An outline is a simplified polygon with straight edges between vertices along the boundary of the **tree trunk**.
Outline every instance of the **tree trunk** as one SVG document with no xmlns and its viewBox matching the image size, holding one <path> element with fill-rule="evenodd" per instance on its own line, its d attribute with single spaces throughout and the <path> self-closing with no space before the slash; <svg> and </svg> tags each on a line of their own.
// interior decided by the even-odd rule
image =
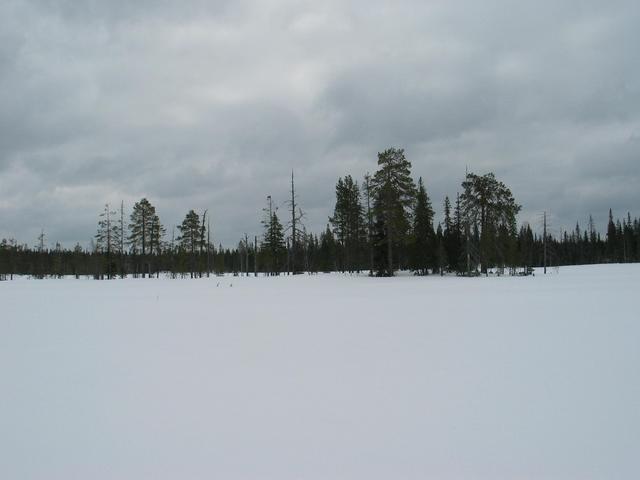
<svg viewBox="0 0 640 480">
<path fill-rule="evenodd" d="M 391 226 L 389 221 L 387 221 L 387 244 L 388 248 L 387 249 L 388 271 L 388 276 L 393 276 L 394 272 L 393 271 L 393 261 L 392 246 L 393 234 Z"/>
</svg>

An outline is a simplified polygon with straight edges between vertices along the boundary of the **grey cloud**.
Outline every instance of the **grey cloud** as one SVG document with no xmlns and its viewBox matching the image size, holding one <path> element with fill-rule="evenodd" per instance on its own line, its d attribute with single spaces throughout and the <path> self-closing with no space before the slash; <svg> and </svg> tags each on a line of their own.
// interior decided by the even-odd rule
<svg viewBox="0 0 640 480">
<path fill-rule="evenodd" d="M 241 4 L 241 1 L 221 0 L 192 0 L 178 3 L 166 0 L 140 0 L 133 2 L 122 0 L 116 0 L 105 2 L 98 0 L 86 0 L 82 2 L 78 2 L 71 0 L 27 0 L 34 10 L 58 17 L 70 22 L 84 23 L 89 22 L 104 22 L 110 24 L 135 21 L 150 18 L 160 18 L 181 19 L 208 14 L 223 14 L 227 12 L 235 5 Z"/>
<path fill-rule="evenodd" d="M 335 179 L 348 173 L 359 179 L 376 168 L 376 153 L 391 145 L 405 147 L 416 176 L 423 176 L 437 211 L 445 195 L 455 196 L 466 167 L 479 172 L 494 170 L 512 189 L 524 208 L 520 220 L 536 223 L 541 210 L 551 211 L 555 229 L 571 228 L 592 213 L 602 229 L 609 206 L 618 214 L 640 214 L 640 141 L 640 67 L 636 52 L 640 12 L 634 1 L 513 3 L 505 1 L 481 2 L 356 1 L 300 2 L 291 1 L 75 2 L 63 0 L 16 0 L 0 4 L 0 237 L 11 236 L 32 244 L 42 227 L 49 233 L 50 242 L 87 243 L 94 233 L 98 215 L 105 202 L 130 205 L 144 195 L 152 200 L 168 228 L 180 222 L 188 208 L 211 211 L 216 241 L 233 246 L 242 233 L 259 234 L 261 213 L 267 194 L 281 203 L 287 199 L 290 170 L 295 170 L 301 206 L 307 210 L 306 227 L 318 232 L 332 211 Z"/>
</svg>

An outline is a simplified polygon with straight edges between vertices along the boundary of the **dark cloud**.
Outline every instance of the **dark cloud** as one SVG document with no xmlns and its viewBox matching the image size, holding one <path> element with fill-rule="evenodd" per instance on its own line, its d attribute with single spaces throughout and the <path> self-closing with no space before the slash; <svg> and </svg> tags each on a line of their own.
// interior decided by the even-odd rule
<svg viewBox="0 0 640 480">
<path fill-rule="evenodd" d="M 587 2 L 393 2 L 203 1 L 75 2 L 64 0 L 11 0 L 0 5 L 0 233 L 32 244 L 43 227 L 51 243 L 88 243 L 104 203 L 131 205 L 144 195 L 152 200 L 169 230 L 192 208 L 211 211 L 217 241 L 233 245 L 243 233 L 259 234 L 259 222 L 267 194 L 281 204 L 287 199 L 290 171 L 295 169 L 301 204 L 307 211 L 306 226 L 318 232 L 332 210 L 335 179 L 347 173 L 359 178 L 376 168 L 376 153 L 391 145 L 404 147 L 417 175 L 423 177 L 438 211 L 446 194 L 454 197 L 467 167 L 480 173 L 492 170 L 509 185 L 524 208 L 520 219 L 537 225 L 540 212 L 549 211 L 557 232 L 586 220 L 591 213 L 602 228 L 609 208 L 621 216 L 628 210 L 640 216 L 640 64 L 636 51 L 640 10 L 634 1 Z"/>
</svg>

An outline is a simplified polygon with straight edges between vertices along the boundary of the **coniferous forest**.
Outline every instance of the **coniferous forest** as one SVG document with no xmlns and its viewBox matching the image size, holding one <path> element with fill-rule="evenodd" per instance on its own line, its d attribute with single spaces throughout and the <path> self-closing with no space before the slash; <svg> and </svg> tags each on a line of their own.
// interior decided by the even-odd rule
<svg viewBox="0 0 640 480">
<path fill-rule="evenodd" d="M 129 213 L 122 202 L 119 206 L 106 205 L 97 216 L 96 229 L 90 248 L 84 248 L 79 244 L 69 250 L 58 244 L 49 248 L 44 230 L 33 247 L 13 239 L 2 239 L 0 243 L 0 280 L 8 280 L 19 274 L 35 278 L 88 277 L 98 279 L 158 277 L 165 274 L 173 278 L 194 278 L 226 273 L 253 275 L 260 273 L 270 275 L 327 272 L 363 272 L 377 276 L 391 276 L 399 270 L 408 270 L 417 275 L 440 274 L 474 275 L 493 274 L 526 275 L 532 273 L 533 267 L 640 261 L 640 220 L 628 213 L 620 219 L 610 210 L 605 234 L 601 235 L 590 216 L 588 225 L 555 235 L 534 233 L 529 224 L 517 224 L 516 217 L 521 209 L 509 188 L 492 173 L 481 174 L 468 173 L 455 196 L 443 198 L 441 206 L 434 204 L 422 178 L 413 179 L 410 164 L 402 149 L 390 148 L 378 154 L 378 170 L 358 180 L 349 175 L 336 179 L 335 206 L 323 232 L 306 231 L 292 173 L 287 215 L 281 218 L 270 195 L 262 212 L 259 235 L 241 238 L 236 246 L 227 249 L 213 243 L 208 211 L 189 210 L 180 225 L 168 232 L 153 204 L 146 197 L 135 203 Z M 435 224 L 435 209 L 441 207 L 442 221 Z"/>
</svg>

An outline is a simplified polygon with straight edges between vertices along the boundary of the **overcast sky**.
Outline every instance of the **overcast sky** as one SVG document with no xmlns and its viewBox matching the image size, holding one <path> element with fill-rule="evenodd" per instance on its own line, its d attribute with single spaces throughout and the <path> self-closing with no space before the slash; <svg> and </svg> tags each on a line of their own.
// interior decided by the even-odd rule
<svg viewBox="0 0 640 480">
<path fill-rule="evenodd" d="M 377 152 L 391 146 L 404 147 L 415 177 L 422 176 L 439 216 L 444 195 L 455 197 L 466 168 L 481 174 L 493 170 L 512 190 L 523 211 L 519 219 L 537 225 L 540 212 L 548 210 L 556 233 L 594 216 L 602 231 L 609 206 L 616 215 L 640 215 L 640 9 L 637 0 L 621 1 L 385 1 L 257 1 L 3 0 L 0 4 L 0 235 L 33 245 L 42 227 L 50 244 L 89 244 L 105 202 L 130 207 L 143 196 L 152 202 L 170 232 L 190 208 L 211 211 L 216 244 L 234 245 L 243 233 L 260 234 L 261 211 L 269 194 L 279 203 L 286 201 L 290 171 L 294 170 L 308 229 L 321 230 L 332 212 L 336 177 L 349 174 L 357 178 L 376 169 Z"/>
</svg>

